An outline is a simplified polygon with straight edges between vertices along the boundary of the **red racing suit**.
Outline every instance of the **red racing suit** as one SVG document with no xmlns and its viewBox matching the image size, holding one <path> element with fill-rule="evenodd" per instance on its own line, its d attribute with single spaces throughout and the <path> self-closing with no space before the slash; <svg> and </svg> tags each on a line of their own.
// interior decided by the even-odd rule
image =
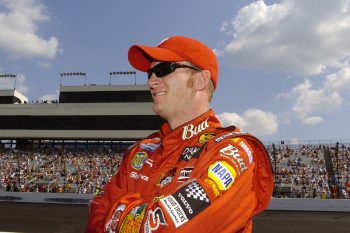
<svg viewBox="0 0 350 233">
<path fill-rule="evenodd" d="M 252 232 L 252 217 L 266 208 L 271 198 L 273 187 L 273 177 L 269 157 L 262 143 L 254 137 L 241 131 L 235 127 L 222 128 L 213 111 L 210 110 L 197 118 L 171 131 L 168 124 L 164 123 L 158 132 L 141 141 L 136 143 L 128 149 L 117 173 L 106 186 L 103 195 L 95 197 L 89 204 L 90 210 L 86 232 L 198 232 L 202 233 L 223 232 Z"/>
</svg>

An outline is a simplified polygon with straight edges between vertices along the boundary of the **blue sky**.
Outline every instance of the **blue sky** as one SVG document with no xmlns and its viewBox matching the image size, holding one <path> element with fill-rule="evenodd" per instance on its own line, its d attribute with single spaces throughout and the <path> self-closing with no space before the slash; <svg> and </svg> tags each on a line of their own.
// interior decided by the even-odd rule
<svg viewBox="0 0 350 233">
<path fill-rule="evenodd" d="M 219 84 L 212 103 L 212 107 L 225 125 L 234 124 L 266 141 L 282 140 L 296 142 L 302 140 L 327 140 L 350 139 L 350 91 L 350 0 L 291 0 L 269 1 L 225 0 L 216 1 L 208 0 L 191 0 L 167 1 L 163 0 L 139 1 L 55 0 L 0 0 L 0 73 L 9 73 L 18 74 L 16 88 L 27 96 L 30 100 L 57 99 L 60 81 L 59 74 L 65 72 L 86 72 L 88 84 L 109 84 L 109 71 L 126 71 L 133 70 L 127 59 L 128 48 L 133 44 L 157 45 L 162 40 L 172 35 L 184 35 L 201 40 L 214 50 L 219 60 Z M 133 84 L 135 80 L 131 77 L 114 77 L 112 84 Z M 62 85 L 76 85 L 85 83 L 82 78 L 71 79 L 65 78 Z M 0 89 L 13 88 L 13 80 L 0 79 Z M 137 83 L 142 84 L 146 83 L 146 74 L 137 71 Z"/>
</svg>

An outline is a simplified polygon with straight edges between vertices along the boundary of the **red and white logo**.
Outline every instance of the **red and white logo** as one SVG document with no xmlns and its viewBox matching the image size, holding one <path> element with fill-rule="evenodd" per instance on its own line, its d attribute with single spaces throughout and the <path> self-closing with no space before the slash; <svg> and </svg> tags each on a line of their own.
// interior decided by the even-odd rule
<svg viewBox="0 0 350 233">
<path fill-rule="evenodd" d="M 182 139 L 185 140 L 189 139 L 198 134 L 209 127 L 208 121 L 209 117 L 207 118 L 196 126 L 192 125 L 194 124 L 190 124 L 188 125 L 183 127 L 184 131 L 183 129 Z"/>
<path fill-rule="evenodd" d="M 229 143 L 226 147 L 221 149 L 220 151 L 221 155 L 225 155 L 227 156 L 236 164 L 237 161 L 239 165 L 239 167 L 242 172 L 248 169 L 248 168 L 244 161 L 243 157 L 239 154 L 239 150 L 237 148 L 230 144 Z"/>
<path fill-rule="evenodd" d="M 164 214 L 161 208 L 159 207 L 158 206 L 155 210 L 151 210 L 148 212 L 148 216 L 145 223 L 145 233 L 150 233 L 157 230 L 158 229 L 160 225 L 162 225 L 166 226 L 167 224 L 165 219 Z"/>
</svg>

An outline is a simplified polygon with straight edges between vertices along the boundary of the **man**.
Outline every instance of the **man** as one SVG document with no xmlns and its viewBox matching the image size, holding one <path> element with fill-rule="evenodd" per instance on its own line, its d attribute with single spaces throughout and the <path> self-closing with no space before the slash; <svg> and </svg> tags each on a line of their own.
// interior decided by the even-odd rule
<svg viewBox="0 0 350 233">
<path fill-rule="evenodd" d="M 95 198 L 90 204 L 90 213 L 86 232 L 207 232 L 252 232 L 252 217 L 266 208 L 272 195 L 273 183 L 270 162 L 264 146 L 254 137 L 241 131 L 236 127 L 222 128 L 213 110 L 209 107 L 212 95 L 218 83 L 218 66 L 216 57 L 210 48 L 196 40 L 181 36 L 174 36 L 165 40 L 155 47 L 134 44 L 129 50 L 128 58 L 133 67 L 148 74 L 148 85 L 154 101 L 153 111 L 166 120 L 158 132 L 132 146 L 127 152 L 118 172 L 107 185 L 103 196 Z"/>
</svg>

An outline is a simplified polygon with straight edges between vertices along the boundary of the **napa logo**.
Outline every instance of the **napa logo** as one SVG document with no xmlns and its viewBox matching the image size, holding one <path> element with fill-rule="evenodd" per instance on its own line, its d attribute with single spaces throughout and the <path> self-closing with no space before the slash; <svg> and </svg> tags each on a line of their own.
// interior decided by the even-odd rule
<svg viewBox="0 0 350 233">
<path fill-rule="evenodd" d="M 133 168 L 137 170 L 140 170 L 143 166 L 143 165 L 147 159 L 148 157 L 147 153 L 145 152 L 139 152 L 135 154 L 131 162 L 132 169 Z"/>
<path fill-rule="evenodd" d="M 209 166 L 208 173 L 208 177 L 212 179 L 216 184 L 220 190 L 228 190 L 232 185 L 237 175 L 237 174 L 234 168 L 229 164 L 225 161 L 217 161 Z"/>
</svg>

